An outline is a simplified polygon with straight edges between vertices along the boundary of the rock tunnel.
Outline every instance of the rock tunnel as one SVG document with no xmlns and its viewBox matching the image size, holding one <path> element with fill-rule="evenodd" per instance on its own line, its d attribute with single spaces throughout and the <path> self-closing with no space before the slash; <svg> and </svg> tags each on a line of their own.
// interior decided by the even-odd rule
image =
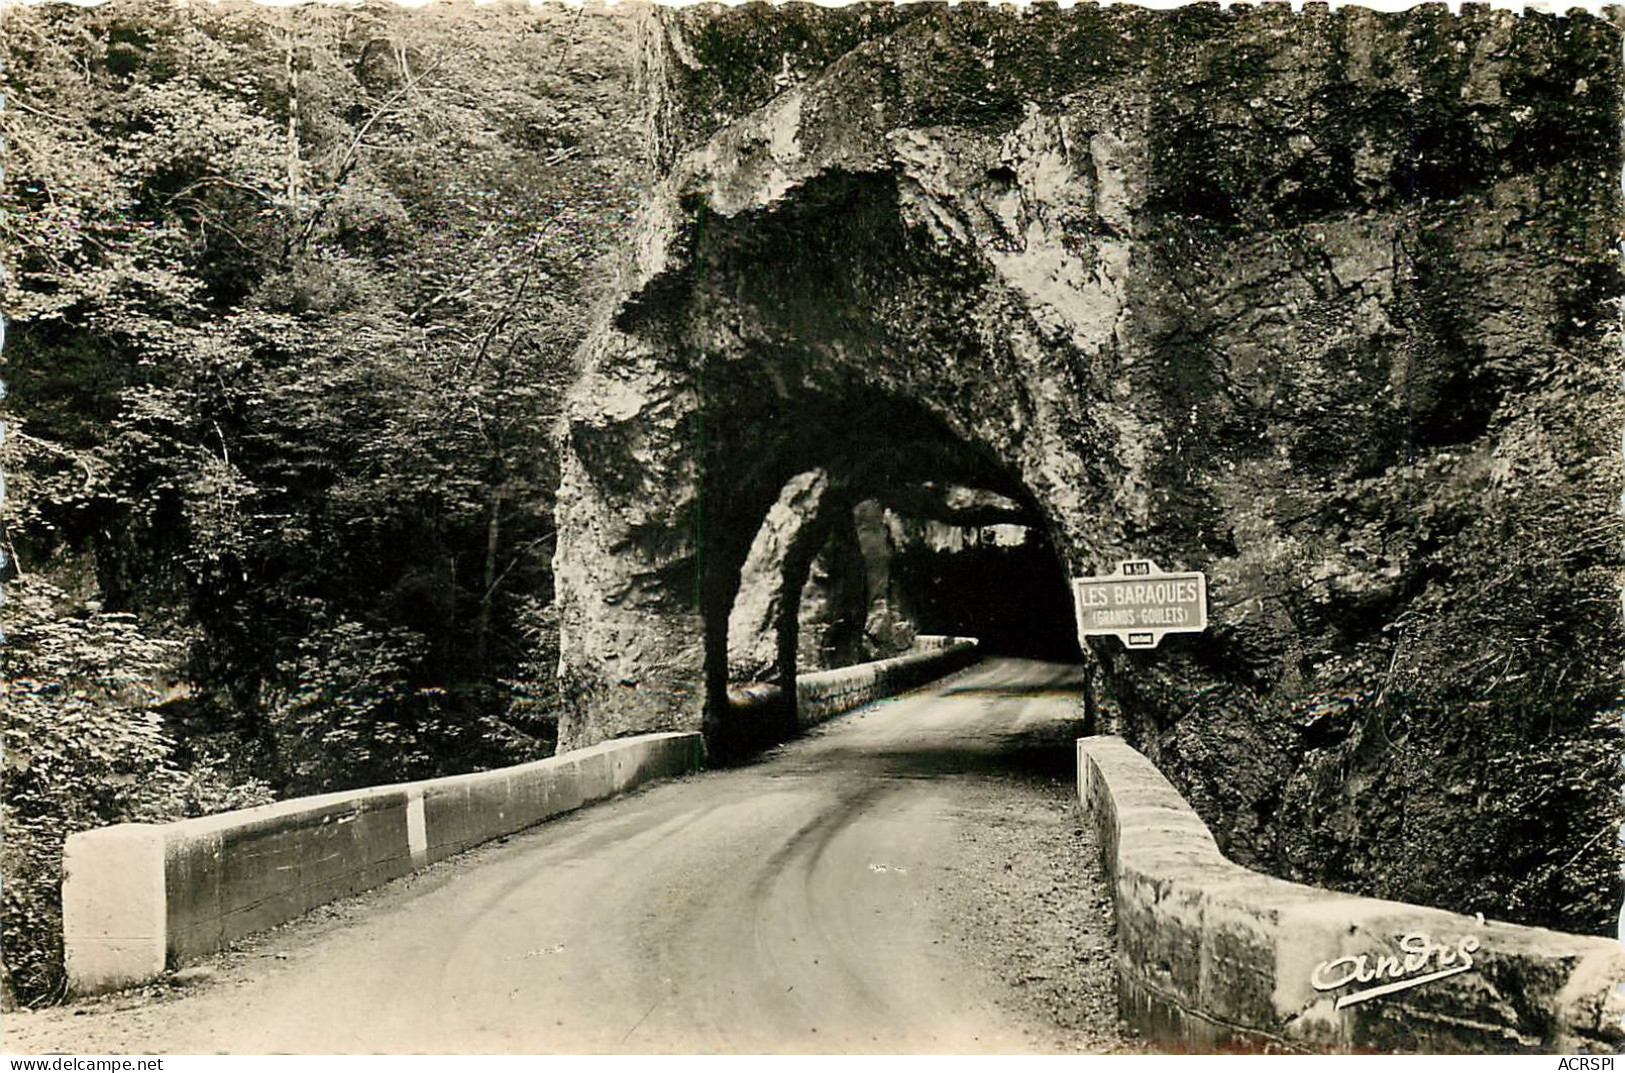
<svg viewBox="0 0 1625 1073">
<path fill-rule="evenodd" d="M 1617 80 L 1618 34 L 1605 20 L 1481 14 L 1102 9 L 984 9 L 859 4 L 843 9 L 650 11 L 641 39 L 650 153 L 661 173 L 563 419 L 558 553 L 562 749 L 641 731 L 704 728 L 718 745 L 747 730 L 728 721 L 729 683 L 784 680 L 818 661 L 875 653 L 919 626 L 984 634 L 1098 667 L 1124 734 L 1176 783 L 1236 861 L 1351 890 L 1466 907 L 1507 854 L 1478 858 L 1453 833 L 1454 799 L 1493 801 L 1497 759 L 1535 745 L 1524 699 L 1489 700 L 1464 652 L 1495 644 L 1493 594 L 1508 575 L 1475 548 L 1602 548 L 1589 534 L 1617 530 L 1615 471 L 1576 461 L 1610 454 L 1617 258 L 1619 101 L 1595 88 Z M 1104 644 L 1075 652 L 1064 578 L 1108 571 L 1125 557 L 1208 574 L 1209 629 L 1137 654 Z M 1605 611 L 1566 610 L 1563 628 L 1513 653 L 1533 681 L 1557 675 L 1571 699 L 1542 719 L 1543 735 L 1582 735 L 1612 687 L 1585 667 L 1609 665 Z M 1618 604 L 1596 555 L 1565 550 L 1549 584 L 1571 610 Z M 1541 393 L 1557 374 L 1580 385 L 1561 406 Z M 981 529 L 1021 539 L 966 550 Z M 1423 846 L 1427 865 L 1383 848 Z M 1448 757 L 1454 782 L 1430 775 Z"/>
<path fill-rule="evenodd" d="M 566 656 L 598 664 L 570 741 L 646 728 L 650 719 L 674 718 L 727 738 L 727 685 L 744 677 L 790 683 L 798 665 L 801 595 L 816 560 L 847 623 L 847 654 L 891 655 L 898 627 L 926 632 L 974 626 L 1011 650 L 1077 657 L 1065 577 L 1082 532 L 1080 509 L 1110 515 L 1116 452 L 1050 449 L 1081 416 L 1052 396 L 1035 338 L 1010 337 L 982 305 L 1006 301 L 991 273 L 972 271 L 939 248 L 943 237 L 918 226 L 930 213 L 906 200 L 894 175 L 880 172 L 820 177 L 794 197 L 735 217 L 694 209 L 690 273 L 679 299 L 652 293 L 624 307 L 605 343 L 617 349 L 586 390 L 592 417 L 571 427 L 570 504 L 614 502 L 627 527 L 611 534 L 598 515 L 592 559 L 603 586 L 581 624 L 613 629 L 614 642 Z M 618 391 L 630 391 L 623 422 L 602 404 Z M 996 571 L 1005 577 L 974 598 L 975 581 Z M 609 373 L 630 361 L 640 370 L 637 380 Z M 959 578 L 944 577 L 945 565 L 957 561 Z M 890 596 L 873 582 L 885 570 Z"/>
</svg>

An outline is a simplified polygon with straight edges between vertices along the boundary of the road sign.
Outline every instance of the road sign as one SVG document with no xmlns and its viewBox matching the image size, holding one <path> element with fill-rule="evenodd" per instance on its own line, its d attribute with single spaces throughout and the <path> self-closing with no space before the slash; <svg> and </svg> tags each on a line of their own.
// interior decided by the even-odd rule
<svg viewBox="0 0 1625 1073">
<path fill-rule="evenodd" d="M 1201 572 L 1164 573 L 1152 560 L 1128 560 L 1119 563 L 1114 574 L 1072 579 L 1080 641 L 1089 636 L 1118 636 L 1129 649 L 1155 649 L 1165 634 L 1204 631 L 1207 625 L 1206 578 Z"/>
</svg>

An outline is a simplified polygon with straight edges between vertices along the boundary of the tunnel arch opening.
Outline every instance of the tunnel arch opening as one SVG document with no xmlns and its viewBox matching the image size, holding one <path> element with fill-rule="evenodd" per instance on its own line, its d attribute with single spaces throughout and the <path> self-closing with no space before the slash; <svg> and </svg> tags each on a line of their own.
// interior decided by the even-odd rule
<svg viewBox="0 0 1625 1073">
<path fill-rule="evenodd" d="M 1041 504 L 1003 464 L 914 401 L 870 390 L 857 397 L 798 399 L 793 406 L 775 405 L 768 415 L 733 415 L 723 431 L 712 420 L 714 465 L 708 462 L 705 510 L 718 534 L 708 553 L 706 620 L 707 709 L 703 725 L 713 755 L 738 759 L 798 731 L 797 680 L 805 673 L 904 654 L 921 634 L 987 637 L 989 651 L 1069 662 L 1080 661 L 1064 567 L 1049 537 L 1049 521 Z"/>
</svg>

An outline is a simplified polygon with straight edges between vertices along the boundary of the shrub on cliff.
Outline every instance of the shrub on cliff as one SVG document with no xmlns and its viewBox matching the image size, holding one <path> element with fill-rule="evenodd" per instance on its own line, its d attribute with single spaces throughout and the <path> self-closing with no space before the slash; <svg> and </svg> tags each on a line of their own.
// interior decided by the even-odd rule
<svg viewBox="0 0 1625 1073">
<path fill-rule="evenodd" d="M 269 788 L 255 781 L 224 779 L 218 765 L 203 761 L 186 770 L 175 763 L 158 705 L 175 679 L 174 661 L 181 644 L 145 633 L 133 615 L 71 609 L 65 593 L 31 576 L 9 582 L 4 612 L 5 642 L 0 654 L 0 707 L 4 709 L 4 785 L 0 797 L 0 818 L 5 834 L 0 870 L 4 877 L 4 942 L 8 992 L 30 1003 L 62 996 L 65 983 L 61 963 L 61 857 L 64 840 L 75 832 L 118 822 L 156 822 L 263 803 L 271 799 Z"/>
</svg>

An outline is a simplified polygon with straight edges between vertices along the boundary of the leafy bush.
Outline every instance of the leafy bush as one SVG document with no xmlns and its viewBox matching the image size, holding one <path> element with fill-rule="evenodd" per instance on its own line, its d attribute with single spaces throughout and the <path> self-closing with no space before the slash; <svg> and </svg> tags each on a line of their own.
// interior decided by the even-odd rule
<svg viewBox="0 0 1625 1073">
<path fill-rule="evenodd" d="M 427 646 L 417 634 L 402 629 L 376 630 L 348 619 L 302 640 L 298 658 L 281 667 L 283 679 L 298 684 L 271 700 L 270 719 L 284 783 L 293 794 L 351 788 L 506 765 L 551 755 L 551 742 L 531 742 L 495 717 L 469 718 L 457 709 L 479 705 L 454 705 L 443 688 L 413 685 Z M 487 698 L 492 710 L 501 711 L 496 695 Z"/>
<path fill-rule="evenodd" d="M 0 799 L 5 840 L 0 869 L 5 878 L 3 934 L 9 989 L 25 1002 L 52 1000 L 63 995 L 60 885 L 62 844 L 74 832 L 120 822 L 154 822 L 268 802 L 270 790 L 262 784 L 227 785 L 209 763 L 182 772 L 171 760 L 172 745 L 157 707 L 173 677 L 173 662 L 183 645 L 144 634 L 132 615 L 63 610 L 70 603 L 63 592 L 29 575 L 8 584 L 0 701 L 4 714 L 4 784 Z"/>
</svg>

